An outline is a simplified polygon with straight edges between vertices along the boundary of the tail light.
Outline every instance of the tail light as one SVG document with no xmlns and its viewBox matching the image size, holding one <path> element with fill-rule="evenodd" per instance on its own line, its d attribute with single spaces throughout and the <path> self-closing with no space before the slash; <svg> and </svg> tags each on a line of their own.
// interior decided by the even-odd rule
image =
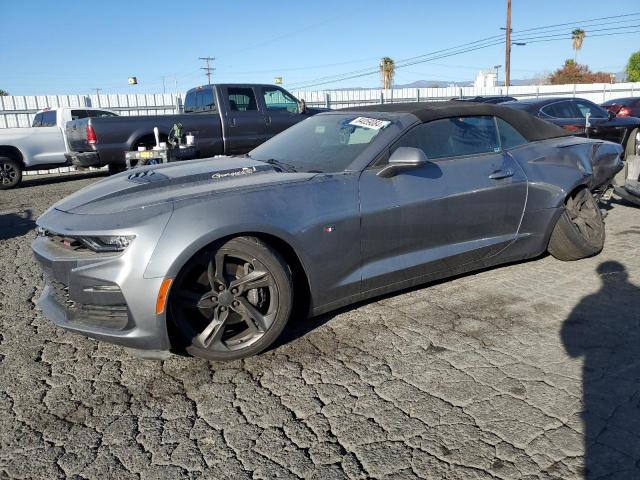
<svg viewBox="0 0 640 480">
<path fill-rule="evenodd" d="M 624 106 L 623 106 L 618 110 L 617 115 L 618 116 L 631 116 L 631 111 L 628 107 Z"/>
<path fill-rule="evenodd" d="M 96 144 L 97 142 L 97 137 L 94 129 L 91 123 L 88 123 L 86 129 L 86 138 L 88 143 L 92 145 Z"/>
</svg>

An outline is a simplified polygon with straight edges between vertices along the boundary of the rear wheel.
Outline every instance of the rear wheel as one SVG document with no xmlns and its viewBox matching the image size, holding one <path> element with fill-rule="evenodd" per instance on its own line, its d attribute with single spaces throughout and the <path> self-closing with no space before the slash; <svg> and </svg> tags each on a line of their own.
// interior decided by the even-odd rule
<svg viewBox="0 0 640 480">
<path fill-rule="evenodd" d="M 6 157 L 0 157 L 0 190 L 4 190 L 13 188 L 20 184 L 22 177 L 22 167 L 19 161 Z"/>
<path fill-rule="evenodd" d="M 588 189 L 584 188 L 574 193 L 567 199 L 564 211 L 556 223 L 549 242 L 548 251 L 557 259 L 567 261 L 576 260 L 598 254 L 604 246 L 605 234 L 605 228 L 602 214 L 597 203 Z"/>
<path fill-rule="evenodd" d="M 175 325 L 183 347 L 192 355 L 214 360 L 232 360 L 247 357 L 261 352 L 276 340 L 288 321 L 292 309 L 293 290 L 290 269 L 276 251 L 254 237 L 237 237 L 202 253 L 191 259 L 176 279 L 170 298 L 170 316 Z"/>
</svg>

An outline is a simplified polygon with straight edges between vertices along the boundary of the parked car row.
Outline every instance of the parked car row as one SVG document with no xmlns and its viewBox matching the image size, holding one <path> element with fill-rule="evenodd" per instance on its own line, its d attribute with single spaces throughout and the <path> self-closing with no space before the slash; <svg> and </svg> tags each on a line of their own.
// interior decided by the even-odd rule
<svg viewBox="0 0 640 480">
<path fill-rule="evenodd" d="M 154 128 L 158 128 L 160 141 L 166 141 L 175 124 L 181 124 L 183 131 L 195 137 L 199 157 L 208 157 L 216 155 L 245 153 L 290 126 L 323 110 L 308 108 L 285 89 L 273 85 L 251 84 L 218 84 L 199 87 L 189 90 L 185 97 L 184 114 L 171 115 L 118 116 L 114 113 L 100 109 L 79 109 L 59 108 L 37 113 L 32 128 L 19 128 L 0 130 L 0 189 L 12 188 L 20 184 L 23 170 L 53 168 L 65 165 L 88 167 L 108 166 L 111 173 L 116 173 L 125 169 L 125 152 L 143 147 L 151 148 L 155 145 Z"/>
</svg>

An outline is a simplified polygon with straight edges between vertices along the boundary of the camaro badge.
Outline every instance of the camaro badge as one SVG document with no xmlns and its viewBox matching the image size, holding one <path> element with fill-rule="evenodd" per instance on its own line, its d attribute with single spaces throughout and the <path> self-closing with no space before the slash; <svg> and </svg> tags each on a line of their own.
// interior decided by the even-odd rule
<svg viewBox="0 0 640 480">
<path fill-rule="evenodd" d="M 221 178 L 228 177 L 247 175 L 254 173 L 257 171 L 256 167 L 244 167 L 240 170 L 227 170 L 219 172 L 214 173 L 211 178 L 213 179 L 217 179 Z"/>
</svg>

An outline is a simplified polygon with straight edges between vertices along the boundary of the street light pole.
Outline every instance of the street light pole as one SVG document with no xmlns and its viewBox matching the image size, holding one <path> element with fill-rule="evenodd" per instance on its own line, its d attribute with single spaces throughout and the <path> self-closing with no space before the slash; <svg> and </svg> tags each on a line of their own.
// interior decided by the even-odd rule
<svg viewBox="0 0 640 480">
<path fill-rule="evenodd" d="M 506 32 L 506 36 L 505 59 L 505 86 L 509 88 L 510 82 L 510 65 L 511 43 L 511 0 L 507 0 L 507 9 Z"/>
<path fill-rule="evenodd" d="M 496 86 L 499 86 L 499 69 L 503 66 L 501 65 L 494 65 L 494 69 L 496 74 Z"/>
</svg>

